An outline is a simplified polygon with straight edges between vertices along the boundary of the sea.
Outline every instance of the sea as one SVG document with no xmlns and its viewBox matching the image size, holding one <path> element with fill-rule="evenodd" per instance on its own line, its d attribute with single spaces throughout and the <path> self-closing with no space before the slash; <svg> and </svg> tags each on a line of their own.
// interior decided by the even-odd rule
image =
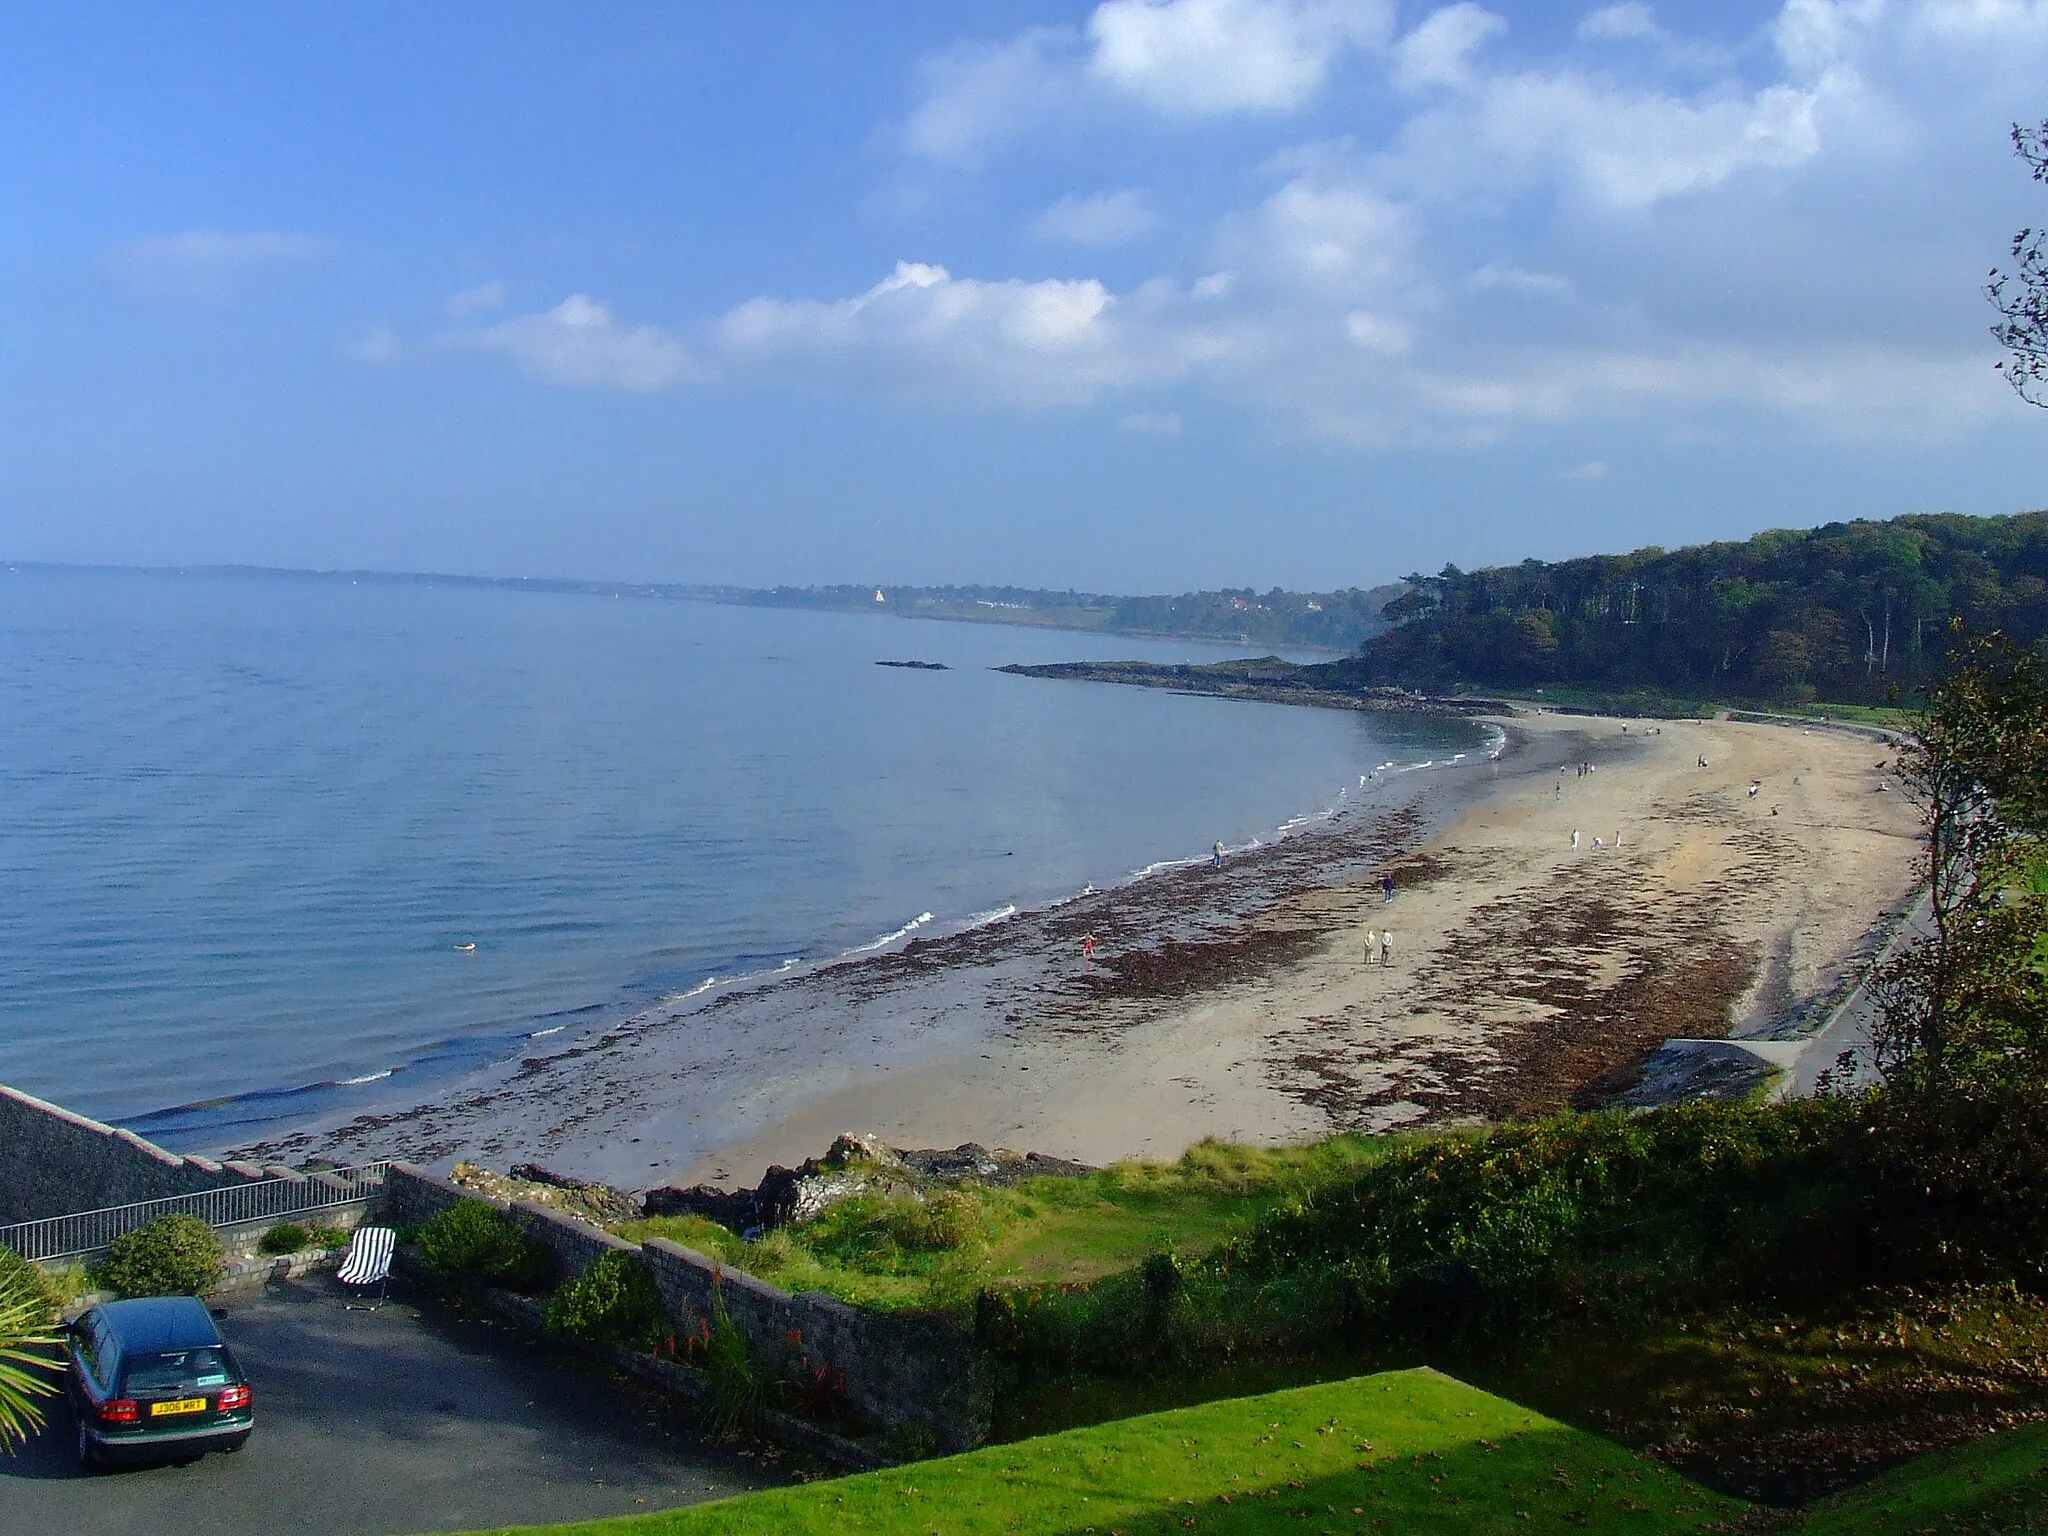
<svg viewBox="0 0 2048 1536">
<path fill-rule="evenodd" d="M 1084 659 L 1210 661 L 1263 648 L 889 617 L 347 577 L 0 567 L 0 1081 L 187 1150 L 246 1140 L 404 1088 L 420 1094 L 545 1041 L 711 986 L 741 985 L 1035 909 L 1207 854 L 1267 841 L 1339 811 L 1363 774 L 1476 748 L 1482 730 L 1466 721 L 1256 704 L 1001 674 L 998 665 Z M 878 666 L 903 659 L 943 663 L 945 671 Z"/>
</svg>

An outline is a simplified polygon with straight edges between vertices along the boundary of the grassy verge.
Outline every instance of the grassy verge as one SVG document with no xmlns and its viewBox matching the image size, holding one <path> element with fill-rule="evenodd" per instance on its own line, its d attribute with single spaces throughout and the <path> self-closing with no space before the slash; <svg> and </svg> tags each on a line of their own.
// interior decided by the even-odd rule
<svg viewBox="0 0 2048 1536">
<path fill-rule="evenodd" d="M 1204 1254 L 1274 1213 L 1356 1173 L 1398 1144 L 1393 1139 L 1344 1136 L 1305 1147 L 1261 1149 L 1205 1141 L 1173 1164 L 1126 1162 L 1084 1177 L 1027 1179 L 1008 1189 L 968 1187 L 924 1200 L 873 1195 L 845 1202 L 813 1221 L 785 1228 L 751 1244 L 707 1219 L 678 1215 L 616 1224 L 611 1229 L 634 1242 L 661 1235 L 789 1290 L 819 1290 L 854 1303 L 884 1308 L 966 1308 L 984 1287 L 1083 1285 L 1131 1268 L 1156 1251 Z"/>
<path fill-rule="evenodd" d="M 1194 1530 L 1237 1536 L 1284 1532 L 1672 1532 L 1724 1529 L 1744 1508 L 1621 1448 L 1431 1371 L 1393 1373 L 1165 1413 L 850 1478 L 770 1491 L 694 1508 L 551 1529 L 555 1535 L 672 1536 L 936 1531 L 955 1536 L 1001 1533 L 1148 1536 Z"/>
<path fill-rule="evenodd" d="M 1947 1536 L 1991 1536 L 1996 1533 L 2048 1530 L 2048 1426 L 2033 1426 L 1985 1438 L 1954 1450 L 1918 1459 L 1812 1511 L 1794 1528 L 1803 1536 L 1874 1536 L 1878 1533 L 1938 1531 Z"/>
</svg>

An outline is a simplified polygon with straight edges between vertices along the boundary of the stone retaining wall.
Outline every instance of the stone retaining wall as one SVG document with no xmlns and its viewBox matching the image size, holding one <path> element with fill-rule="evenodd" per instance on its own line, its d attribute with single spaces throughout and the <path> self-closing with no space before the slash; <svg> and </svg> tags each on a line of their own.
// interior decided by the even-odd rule
<svg viewBox="0 0 2048 1536">
<path fill-rule="evenodd" d="M 961 1450 L 983 1442 L 990 1428 L 994 1390 L 987 1356 L 976 1341 L 932 1319 L 867 1311 L 818 1292 L 791 1294 L 687 1248 L 658 1238 L 638 1246 L 562 1213 L 530 1202 L 491 1201 L 557 1255 L 567 1276 L 578 1273 L 605 1250 L 633 1252 L 648 1265 L 679 1335 L 694 1335 L 709 1315 L 714 1288 L 722 1293 L 729 1318 L 750 1338 L 763 1361 L 777 1363 L 799 1349 L 811 1362 L 843 1375 L 848 1405 L 861 1417 L 884 1429 L 916 1424 L 929 1431 L 942 1450 Z M 417 1226 L 458 1201 L 480 1198 L 475 1193 L 409 1164 L 396 1164 L 388 1174 L 384 1220 L 401 1227 Z"/>
<path fill-rule="evenodd" d="M 251 1164 L 227 1163 L 171 1153 L 133 1133 L 98 1122 L 0 1084 L 0 1225 L 186 1194 L 272 1176 L 270 1171 Z"/>
</svg>

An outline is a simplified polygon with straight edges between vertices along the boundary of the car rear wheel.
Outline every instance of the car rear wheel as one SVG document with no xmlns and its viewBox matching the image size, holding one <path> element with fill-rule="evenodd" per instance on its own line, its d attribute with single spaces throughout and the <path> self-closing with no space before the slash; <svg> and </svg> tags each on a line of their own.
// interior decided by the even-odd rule
<svg viewBox="0 0 2048 1536">
<path fill-rule="evenodd" d="M 99 1461 L 96 1449 L 88 1433 L 85 1421 L 82 1415 L 76 1419 L 76 1452 L 79 1469 L 88 1475 L 98 1469 Z"/>
</svg>

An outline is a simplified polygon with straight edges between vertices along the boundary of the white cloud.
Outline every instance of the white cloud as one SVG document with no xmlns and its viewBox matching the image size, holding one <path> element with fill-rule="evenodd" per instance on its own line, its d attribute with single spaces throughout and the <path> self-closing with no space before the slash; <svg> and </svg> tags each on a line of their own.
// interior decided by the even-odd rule
<svg viewBox="0 0 2048 1536">
<path fill-rule="evenodd" d="M 1612 4 L 1586 14 L 1578 24 L 1578 36 L 1585 40 L 1661 39 L 1664 34 L 1655 21 L 1650 7 L 1639 0 L 1626 0 L 1626 3 Z"/>
<path fill-rule="evenodd" d="M 1102 0 L 1082 27 L 1030 27 L 1005 40 L 966 42 L 927 59 L 920 68 L 925 92 L 902 128 L 901 143 L 913 155 L 939 164 L 975 168 L 996 145 L 1035 129 L 1099 117 L 1132 103 L 1170 119 L 1292 113 L 1306 106 L 1323 91 L 1338 61 L 1348 52 L 1381 49 L 1392 32 L 1392 0 Z"/>
<path fill-rule="evenodd" d="M 1195 337 L 1175 337 L 1152 324 L 1124 324 L 1118 300 L 1096 279 L 987 280 L 953 277 L 943 266 L 899 261 L 893 273 L 861 294 L 835 301 L 754 298 L 727 313 L 716 325 L 717 344 L 732 369 L 812 385 L 832 382 L 904 395 L 1046 403 L 1089 399 L 1105 388 L 1180 376 L 1198 345 Z"/>
<path fill-rule="evenodd" d="M 112 262 L 136 287 L 162 296 L 216 300 L 230 298 L 246 275 L 260 268 L 306 264 L 329 252 L 332 243 L 320 236 L 276 231 L 192 230 L 169 236 L 140 239 L 114 248 Z"/>
<path fill-rule="evenodd" d="M 1183 433 L 1183 420 L 1176 412 L 1133 412 L 1122 416 L 1118 424 L 1121 431 L 1137 435 L 1170 438 L 1178 438 Z"/>
<path fill-rule="evenodd" d="M 1559 473 L 1559 479 L 1571 481 L 1589 481 L 1604 478 L 1608 472 L 1608 465 L 1603 461 L 1595 459 L 1583 462 Z"/>
<path fill-rule="evenodd" d="M 504 304 L 509 289 L 503 280 L 491 280 L 461 290 L 451 295 L 445 303 L 449 313 L 458 317 L 499 308 Z"/>
<path fill-rule="evenodd" d="M 1558 274 L 1531 270 L 1508 264 L 1489 262 L 1474 270 L 1466 280 L 1471 288 L 1483 292 L 1496 290 L 1567 303 L 1574 301 L 1578 295 L 1570 280 Z"/>
<path fill-rule="evenodd" d="M 694 381 L 822 390 L 937 409 L 1104 403 L 1105 419 L 1130 432 L 1168 435 L 1181 412 L 1153 404 L 1165 388 L 1222 399 L 1295 428 L 1360 443 L 1481 443 L 1567 421 L 1654 421 L 1674 432 L 1738 412 L 1799 421 L 1818 434 L 1942 433 L 2004 408 L 1974 284 L 2015 224 L 1985 207 L 2027 209 L 2034 190 L 2006 160 L 1997 125 L 2037 109 L 2039 79 L 2048 77 L 2048 4 L 1839 4 L 1789 0 L 1770 36 L 1778 51 L 1743 54 L 1665 34 L 1652 49 L 1602 52 L 1594 69 L 1579 37 L 1519 50 L 1488 46 L 1499 20 L 1474 5 L 1441 6 L 1384 55 L 1387 76 L 1431 88 L 1411 98 L 1381 89 L 1356 134 L 1281 148 L 1242 129 L 1208 138 L 1236 156 L 1175 185 L 1175 209 L 1194 204 L 1192 187 L 1249 187 L 1177 234 L 1167 257 L 1141 279 L 999 266 L 979 277 L 911 261 L 851 296 L 760 295 L 682 330 L 624 326 L 589 298 L 433 342 L 433 348 L 492 352 L 543 379 L 638 389 Z M 928 65 L 927 82 L 985 89 L 987 111 L 946 118 L 935 95 L 920 110 L 921 156 L 962 164 L 1039 120 L 1033 82 L 1066 94 L 1074 136 L 1122 129 L 1090 116 L 1112 96 L 1148 100 L 1090 64 L 1099 29 L 1046 29 Z M 1107 247 L 1157 225 L 1150 198 L 1130 188 L 1067 197 L 1019 222 L 1040 238 Z M 1188 86 L 1192 43 L 1176 53 L 1153 40 L 1125 59 L 1216 112 L 1229 96 Z M 1240 9 L 1117 1 L 1118 26 L 1220 26 Z M 1648 9 L 1613 5 L 1585 20 L 1585 37 L 1641 36 Z M 1957 189 L 1968 178 L 2000 179 L 2004 203 Z M 1986 81 L 1965 113 L 1955 81 Z M 1310 16 L 1301 5 L 1261 9 L 1263 19 Z"/>
<path fill-rule="evenodd" d="M 370 364 L 386 364 L 398 361 L 403 356 L 404 348 L 394 329 L 387 323 L 380 322 L 369 326 L 343 339 L 341 349 L 344 356 L 354 361 Z"/>
<path fill-rule="evenodd" d="M 1389 27 L 1392 8 L 1381 0 L 1105 0 L 1091 16 L 1086 30 L 1094 48 L 1087 67 L 1095 77 L 1166 115 L 1193 116 L 1241 112 L 1291 112 L 1305 105 L 1321 90 L 1336 59 L 1344 50 L 1382 43 Z"/>
<path fill-rule="evenodd" d="M 1146 194 L 1133 188 L 1082 196 L 1066 195 L 1037 215 L 1030 224 L 1031 232 L 1039 238 L 1096 246 L 1111 246 L 1125 243 L 1155 228 L 1160 221 Z"/>
<path fill-rule="evenodd" d="M 441 337 L 441 347 L 502 357 L 528 376 L 553 384 L 647 392 L 703 376 L 680 341 L 656 326 L 621 326 L 605 305 L 581 293 L 573 294 L 549 311 L 514 317 L 488 327 Z"/>
<path fill-rule="evenodd" d="M 1394 46 L 1394 80 L 1402 90 L 1414 91 L 1433 86 L 1461 87 L 1471 83 L 1473 57 L 1489 39 L 1506 30 L 1506 20 L 1467 0 L 1437 9 Z"/>
<path fill-rule="evenodd" d="M 1367 351 L 1388 357 L 1399 357 L 1410 351 L 1413 343 L 1413 335 L 1408 325 L 1399 320 L 1362 310 L 1354 310 L 1344 317 L 1345 332 L 1352 342 Z"/>
<path fill-rule="evenodd" d="M 902 145 L 913 154 L 938 163 L 970 167 L 978 165 L 991 147 L 1039 122 L 1056 118 L 1070 110 L 1081 85 L 1079 72 L 1080 36 L 1072 28 L 1038 27 L 999 43 L 965 43 L 926 60 L 921 68 L 926 92 L 902 129 Z"/>
</svg>

